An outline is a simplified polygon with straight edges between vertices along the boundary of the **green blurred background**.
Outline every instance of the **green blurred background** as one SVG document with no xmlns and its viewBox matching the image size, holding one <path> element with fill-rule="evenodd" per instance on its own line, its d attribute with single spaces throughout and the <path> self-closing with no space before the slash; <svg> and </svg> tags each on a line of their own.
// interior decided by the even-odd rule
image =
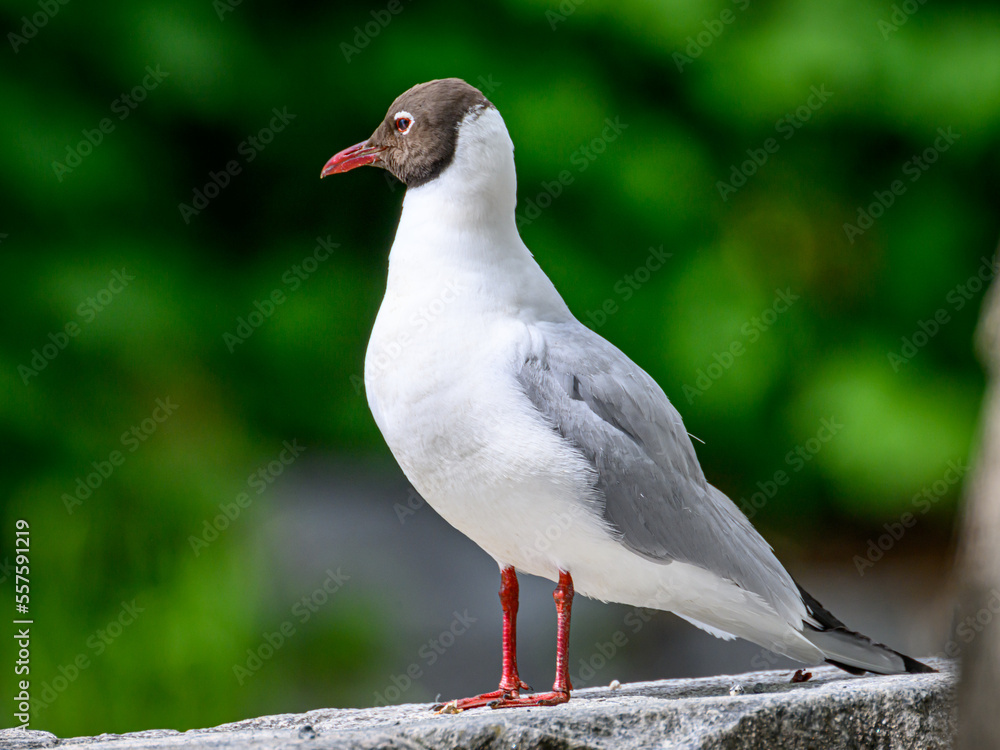
<svg viewBox="0 0 1000 750">
<path fill-rule="evenodd" d="M 950 463 L 970 460 L 983 381 L 970 344 L 983 292 L 973 280 L 996 248 L 1000 158 L 1000 12 L 994 4 L 788 0 L 784 2 L 431 2 L 271 5 L 171 1 L 1 3 L 7 46 L 0 50 L 2 316 L 0 430 L 5 488 L 0 496 L 0 562 L 9 563 L 16 518 L 32 527 L 33 693 L 65 683 L 31 724 L 64 735 L 208 725 L 269 712 L 367 704 L 397 666 L 390 647 L 399 611 L 376 590 L 354 591 L 312 617 L 258 678 L 239 686 L 232 670 L 340 560 L 332 552 L 293 591 L 281 591 L 261 542 L 267 511 L 308 467 L 328 477 L 359 467 L 398 476 L 357 385 L 404 190 L 380 171 L 366 170 L 319 182 L 319 170 L 333 153 L 369 136 L 396 95 L 423 80 L 457 75 L 482 88 L 504 116 L 516 148 L 523 238 L 573 309 L 655 376 L 684 415 L 709 479 L 739 501 L 784 470 L 792 479 L 754 514 L 754 522 L 788 556 L 842 539 L 841 566 L 932 488 L 933 505 L 906 544 L 947 551 L 962 485 L 942 481 Z M 245 340 L 226 339 L 276 289 L 285 299 Z M 227 507 L 237 517 L 202 549 L 192 543 Z M 874 203 L 879 218 L 857 237 L 844 230 Z M 107 630 L 133 598 L 144 611 L 131 624 Z M 283 440 L 307 449 L 278 475 Z M 310 263 L 318 237 L 338 245 L 329 261 Z M 844 425 L 832 440 L 813 442 L 825 417 Z M 0 607 L 13 612 L 13 579 L 4 569 Z M 754 173 L 734 192 L 719 189 L 735 169 Z M 670 257 L 653 273 L 637 272 L 660 246 Z M 233 160 L 239 169 L 218 192 L 208 184 Z M 197 190 L 211 197 L 196 214 L 180 210 Z M 778 289 L 797 298 L 787 310 L 770 314 Z M 107 473 L 80 503 L 81 483 L 103 467 Z M 483 690 L 495 679 L 493 662 L 473 674 Z M 883 211 L 876 201 L 896 182 L 903 186 Z M 90 661 L 72 680 L 65 676 L 78 653 Z M 607 119 L 628 126 L 614 139 L 603 138 Z M 160 423 L 157 398 L 178 407 Z M 14 659 L 7 638 L 2 671 Z M 800 445 L 810 460 L 787 458 Z"/>
</svg>

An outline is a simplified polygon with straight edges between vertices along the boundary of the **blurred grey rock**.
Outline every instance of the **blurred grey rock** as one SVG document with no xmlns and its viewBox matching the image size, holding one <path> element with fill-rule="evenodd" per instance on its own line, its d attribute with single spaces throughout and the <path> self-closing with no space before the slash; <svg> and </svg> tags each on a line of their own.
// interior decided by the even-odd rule
<svg viewBox="0 0 1000 750">
<path fill-rule="evenodd" d="M 980 433 L 973 477 L 966 487 L 967 503 L 962 524 L 959 548 L 959 569 L 963 578 L 959 619 L 965 628 L 975 631 L 961 650 L 962 679 L 958 689 L 960 730 L 958 747 L 967 750 L 1000 746 L 1000 718 L 998 714 L 996 696 L 1000 688 L 1000 619 L 995 616 L 1000 613 L 1000 549 L 996 543 L 1000 530 L 1000 282 L 994 280 L 985 298 L 977 338 L 978 349 L 989 379 L 980 417 Z M 994 272 L 1000 255 L 999 250 L 992 260 Z"/>
<path fill-rule="evenodd" d="M 477 709 L 454 715 L 434 715 L 425 703 L 370 709 L 321 709 L 302 714 L 268 716 L 186 733 L 164 730 L 61 740 L 58 747 L 85 746 L 86 750 L 204 750 L 300 748 L 304 750 L 393 748 L 419 750 L 460 748 L 577 749 L 594 748 L 623 750 L 650 748 L 734 750 L 822 748 L 826 750 L 872 748 L 883 750 L 936 750 L 950 747 L 955 725 L 954 699 L 955 667 L 948 661 L 930 660 L 942 673 L 856 678 L 832 668 L 814 668 L 812 681 L 790 684 L 791 671 L 772 671 L 732 676 L 626 684 L 613 691 L 606 687 L 577 691 L 570 703 L 556 707 L 504 710 Z M 0 748 L 50 747 L 51 734 L 0 731 Z M 763 686 L 762 692 L 729 696 L 733 681 Z M 39 736 L 37 744 L 31 744 L 30 734 Z"/>
</svg>

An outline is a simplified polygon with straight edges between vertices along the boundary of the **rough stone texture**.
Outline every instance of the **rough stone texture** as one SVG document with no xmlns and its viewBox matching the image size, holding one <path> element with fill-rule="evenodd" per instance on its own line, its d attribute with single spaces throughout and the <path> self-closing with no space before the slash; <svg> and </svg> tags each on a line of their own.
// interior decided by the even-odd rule
<svg viewBox="0 0 1000 750">
<path fill-rule="evenodd" d="M 867 749 L 889 750 L 950 748 L 955 726 L 954 698 L 955 666 L 948 661 L 930 660 L 941 674 L 853 677 L 833 668 L 814 669 L 811 681 L 792 684 L 789 671 L 772 671 L 720 677 L 627 684 L 616 689 L 596 688 L 577 691 L 569 704 L 548 708 L 491 710 L 483 707 L 455 715 L 434 715 L 424 703 L 372 709 L 320 709 L 301 714 L 276 715 L 181 733 L 171 730 L 152 730 L 128 734 L 62 739 L 41 731 L 0 730 L 0 746 L 3 750 L 82 746 L 79 750 L 196 750 L 245 748 L 358 749 L 387 748 L 413 750 L 464 748 L 471 750 L 559 750 L 652 748 L 732 750 Z M 744 693 L 730 695 L 737 683 Z"/>
</svg>

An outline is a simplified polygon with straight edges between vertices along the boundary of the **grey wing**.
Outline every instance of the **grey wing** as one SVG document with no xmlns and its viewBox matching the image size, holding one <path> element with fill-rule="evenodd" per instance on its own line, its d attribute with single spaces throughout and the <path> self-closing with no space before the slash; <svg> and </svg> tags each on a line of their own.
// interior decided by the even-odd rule
<svg viewBox="0 0 1000 750">
<path fill-rule="evenodd" d="M 653 379 L 606 340 L 578 323 L 540 323 L 536 326 L 545 344 L 526 358 L 518 374 L 519 383 L 534 406 L 559 434 L 576 448 L 595 469 L 597 494 L 607 523 L 618 533 L 620 542 L 635 552 L 657 562 L 668 563 L 675 560 L 700 566 L 759 595 L 789 621 L 800 620 L 804 609 L 795 583 L 777 560 L 770 547 L 731 500 L 706 481 L 679 413 Z"/>
</svg>

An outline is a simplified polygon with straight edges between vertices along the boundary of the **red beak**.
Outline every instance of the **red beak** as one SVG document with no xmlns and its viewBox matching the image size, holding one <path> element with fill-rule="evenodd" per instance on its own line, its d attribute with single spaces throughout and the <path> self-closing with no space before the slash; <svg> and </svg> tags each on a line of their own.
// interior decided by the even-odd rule
<svg viewBox="0 0 1000 750">
<path fill-rule="evenodd" d="M 354 145 L 334 155 L 326 164 L 321 173 L 321 178 L 326 176 L 345 172 L 361 166 L 369 165 L 379 160 L 379 154 L 385 148 L 381 146 L 372 146 L 366 141 Z"/>
</svg>

